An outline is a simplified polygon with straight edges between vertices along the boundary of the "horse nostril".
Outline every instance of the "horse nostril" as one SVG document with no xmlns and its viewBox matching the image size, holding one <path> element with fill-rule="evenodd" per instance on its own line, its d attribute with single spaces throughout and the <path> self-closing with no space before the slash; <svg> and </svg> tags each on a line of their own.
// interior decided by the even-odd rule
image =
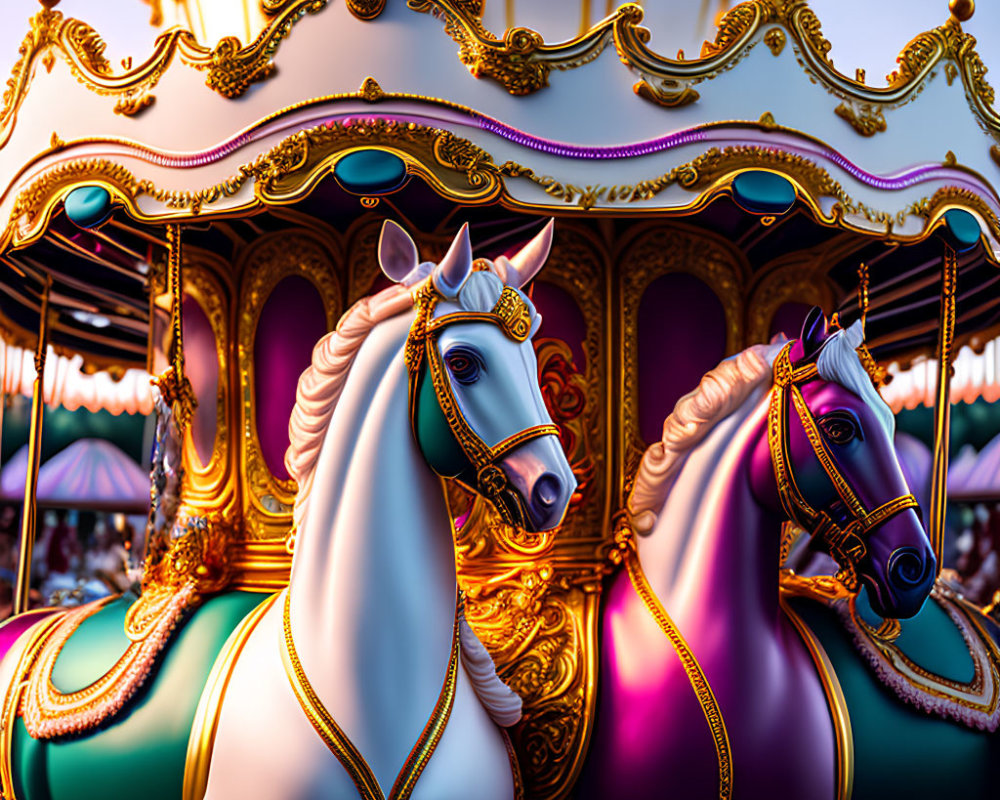
<svg viewBox="0 0 1000 800">
<path fill-rule="evenodd" d="M 537 479 L 532 490 L 532 503 L 538 507 L 548 508 L 556 503 L 560 497 L 561 484 L 559 479 L 551 473 L 545 473 Z"/>
<path fill-rule="evenodd" d="M 912 547 L 901 547 L 894 551 L 890 557 L 888 565 L 888 571 L 890 579 L 900 589 L 911 589 L 923 583 L 926 577 L 927 565 L 916 549 Z"/>
</svg>

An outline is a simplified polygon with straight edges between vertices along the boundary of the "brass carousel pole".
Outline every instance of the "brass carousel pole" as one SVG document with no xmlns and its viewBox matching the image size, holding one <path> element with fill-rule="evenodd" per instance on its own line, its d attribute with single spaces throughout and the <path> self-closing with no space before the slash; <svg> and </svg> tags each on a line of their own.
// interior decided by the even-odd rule
<svg viewBox="0 0 1000 800">
<path fill-rule="evenodd" d="M 33 550 L 36 534 L 37 501 L 36 496 L 38 473 L 40 464 L 43 412 L 44 371 L 48 344 L 48 309 L 51 280 L 48 276 L 42 292 L 38 339 L 35 356 L 36 375 L 33 385 L 27 468 L 25 484 L 16 587 L 12 612 L 16 615 L 28 610 L 28 606 Z"/>
<path fill-rule="evenodd" d="M 938 370 L 935 400 L 934 439 L 930 518 L 930 541 L 937 559 L 937 568 L 940 573 L 943 559 L 945 521 L 947 504 L 947 477 L 949 460 L 950 400 L 951 379 L 953 371 L 952 355 L 956 311 L 957 257 L 954 248 L 946 244 L 942 264 L 942 285 L 939 335 L 937 349 Z"/>
</svg>

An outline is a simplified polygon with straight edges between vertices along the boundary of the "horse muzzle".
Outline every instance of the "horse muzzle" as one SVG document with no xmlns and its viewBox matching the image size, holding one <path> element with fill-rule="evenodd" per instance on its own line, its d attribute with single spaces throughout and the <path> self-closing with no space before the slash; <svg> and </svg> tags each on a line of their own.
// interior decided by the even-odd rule
<svg viewBox="0 0 1000 800">
<path fill-rule="evenodd" d="M 869 539 L 870 564 L 861 570 L 861 577 L 867 585 L 869 597 L 873 610 L 881 616 L 895 618 L 908 618 L 918 614 L 933 586 L 937 572 L 936 558 L 914 513 L 910 511 L 888 522 L 878 531 L 879 535 Z"/>
<path fill-rule="evenodd" d="M 557 437 L 553 435 L 545 435 L 531 440 L 509 452 L 500 462 L 500 466 L 507 478 L 507 486 L 501 499 L 510 512 L 517 508 L 518 523 L 527 530 L 537 532 L 551 530 L 562 523 L 577 483 Z"/>
</svg>

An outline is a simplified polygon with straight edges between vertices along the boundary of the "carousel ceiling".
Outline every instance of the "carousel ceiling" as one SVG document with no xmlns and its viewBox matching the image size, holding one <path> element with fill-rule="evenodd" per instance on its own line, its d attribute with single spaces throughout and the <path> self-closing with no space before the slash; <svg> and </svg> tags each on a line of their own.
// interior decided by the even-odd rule
<svg viewBox="0 0 1000 800">
<path fill-rule="evenodd" d="M 675 218 L 717 233 L 743 251 L 750 286 L 795 297 L 795 282 L 821 281 L 828 300 L 851 319 L 859 263 L 870 265 L 872 305 L 867 324 L 879 357 L 897 359 L 930 350 L 936 338 L 943 245 L 937 236 L 949 212 L 965 213 L 982 242 L 961 256 L 958 284 L 958 339 L 976 344 L 1000 325 L 995 264 L 1000 247 L 1000 118 L 973 38 L 961 30 L 972 3 L 955 0 L 951 18 L 906 45 L 884 87 L 835 69 L 817 16 L 803 0 L 753 0 L 729 10 L 697 58 L 667 57 L 654 48 L 661 17 L 627 3 L 565 42 L 551 43 L 525 27 L 494 35 L 482 3 L 265 0 L 252 21 L 253 41 L 228 38 L 212 46 L 181 26 L 162 32 L 149 53 L 112 65 L 98 30 L 55 9 L 35 13 L 0 109 L 0 296 L 7 335 L 30 341 L 37 329 L 42 285 L 51 279 L 52 344 L 85 355 L 92 366 L 146 364 L 150 315 L 149 284 L 165 260 L 164 222 L 181 221 L 188 244 L 221 254 L 300 213 L 340 231 L 364 213 L 395 216 L 419 230 L 450 230 L 470 218 L 482 247 L 506 246 L 490 234 L 505 227 L 531 231 L 539 215 L 572 215 L 612 237 L 624 234 L 634 218 Z M 107 191 L 111 218 L 104 225 L 74 225 L 64 203 L 80 187 Z M 346 165 L 360 153 L 384 153 L 397 160 L 400 174 L 377 185 L 352 182 Z M 737 184 L 778 175 L 786 199 L 752 197 Z"/>
</svg>

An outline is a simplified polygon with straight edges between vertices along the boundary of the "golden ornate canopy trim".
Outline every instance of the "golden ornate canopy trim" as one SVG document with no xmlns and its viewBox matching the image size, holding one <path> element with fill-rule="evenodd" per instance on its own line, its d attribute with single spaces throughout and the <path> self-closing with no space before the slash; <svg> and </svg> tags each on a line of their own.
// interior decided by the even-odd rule
<svg viewBox="0 0 1000 800">
<path fill-rule="evenodd" d="M 959 20 L 952 15 L 944 24 L 914 38 L 896 58 L 900 68 L 887 77 L 888 87 L 867 87 L 861 73 L 850 78 L 837 70 L 828 56 L 832 44 L 823 36 L 819 19 L 804 0 L 750 0 L 734 7 L 720 20 L 715 39 L 704 43 L 698 59 L 670 58 L 649 49 L 650 31 L 641 25 L 644 10 L 636 3 L 627 3 L 583 33 L 562 44 L 547 45 L 539 33 L 524 27 L 509 28 L 501 38 L 483 27 L 484 0 L 408 0 L 410 9 L 443 17 L 446 32 L 459 46 L 459 58 L 474 77 L 492 77 L 513 95 L 529 94 L 547 86 L 550 71 L 571 69 L 592 61 L 612 41 L 622 62 L 641 77 L 633 88 L 637 95 L 668 108 L 682 107 L 700 99 L 694 86 L 732 68 L 761 41 L 778 57 L 790 38 L 800 67 L 823 84 L 828 91 L 846 101 L 836 112 L 866 137 L 886 128 L 881 109 L 899 106 L 917 95 L 936 66 L 946 61 L 948 85 L 960 74 L 972 107 L 991 130 L 1000 134 L 1000 116 L 993 106 L 995 92 L 985 79 L 986 68 L 975 49 L 975 38 L 963 32 Z"/>
<path fill-rule="evenodd" d="M 127 59 L 123 71 L 116 73 L 105 55 L 106 44 L 97 31 L 83 21 L 66 17 L 59 11 L 43 8 L 30 19 L 30 29 L 19 49 L 19 59 L 15 64 L 3 95 L 0 111 L 0 148 L 5 144 L 15 126 L 17 110 L 27 93 L 38 58 L 49 72 L 57 54 L 64 59 L 79 82 L 96 93 L 116 98 L 115 114 L 134 115 L 155 102 L 152 90 L 177 55 L 185 64 L 207 73 L 206 85 L 228 99 L 241 96 L 252 83 L 268 77 L 274 69 L 271 59 L 293 26 L 304 14 L 318 12 L 328 0 L 272 0 L 267 9 L 272 18 L 255 40 L 243 46 L 236 37 L 225 37 L 210 49 L 199 43 L 190 31 L 174 28 L 159 34 L 147 59 L 135 67 Z"/>
<path fill-rule="evenodd" d="M 948 590 L 939 583 L 932 590 L 931 597 L 946 613 L 961 635 L 974 667 L 974 677 L 966 683 L 941 677 L 911 660 L 895 642 L 901 630 L 899 621 L 887 620 L 877 628 L 869 624 L 857 613 L 854 596 L 831 602 L 857 648 L 881 681 L 903 701 L 934 715 L 960 722 L 971 728 L 993 732 L 1000 726 L 1000 673 L 995 644 L 987 639 L 988 635 L 970 618 L 969 612 L 956 601 Z"/>
<path fill-rule="evenodd" d="M 873 224 L 884 226 L 884 234 L 892 236 L 894 241 L 915 242 L 927 238 L 948 208 L 963 207 L 981 217 L 1000 239 L 1000 217 L 973 191 L 953 186 L 942 187 L 930 198 L 924 198 L 894 212 L 872 207 L 856 199 L 823 167 L 806 157 L 777 148 L 758 145 L 733 145 L 709 148 L 701 155 L 662 174 L 633 183 L 612 185 L 575 183 L 536 173 L 533 169 L 513 161 L 504 162 L 498 169 L 504 177 L 529 179 L 551 197 L 583 210 L 603 210 L 609 206 L 645 203 L 674 186 L 699 194 L 693 202 L 671 210 L 675 214 L 696 213 L 720 195 L 731 192 L 731 182 L 740 172 L 759 169 L 771 170 L 788 178 L 796 187 L 798 196 L 820 221 L 872 236 L 872 227 L 855 225 L 844 217 L 849 214 L 860 217 Z M 909 216 L 923 217 L 925 221 L 921 231 L 903 236 L 895 233 L 894 228 L 901 227 Z M 828 213 L 817 202 L 823 198 L 831 198 L 836 201 Z M 649 207 L 638 206 L 637 210 L 648 213 Z M 981 176 L 965 170 L 981 180 Z"/>
<path fill-rule="evenodd" d="M 519 210 L 548 211 L 552 206 L 515 199 L 507 190 L 505 178 L 531 180 L 553 199 L 586 211 L 649 214 L 649 202 L 673 186 L 696 194 L 690 202 L 668 209 L 675 215 L 694 214 L 731 189 L 732 179 L 745 170 L 767 169 L 783 175 L 795 185 L 798 196 L 820 221 L 863 234 L 889 236 L 897 242 L 916 242 L 927 238 L 949 208 L 966 208 L 986 222 L 994 237 L 1000 239 L 1000 218 L 976 192 L 956 186 L 939 187 L 933 194 L 894 211 L 874 208 L 852 197 L 824 167 L 804 156 L 774 147 L 759 145 L 716 146 L 662 174 L 628 184 L 579 184 L 538 173 L 530 167 L 509 160 L 498 166 L 487 150 L 446 130 L 417 123 L 374 117 L 367 120 L 325 123 L 296 132 L 219 182 L 200 189 L 168 190 L 135 175 L 130 168 L 105 158 L 79 158 L 58 163 L 28 184 L 14 199 L 8 224 L 0 240 L 0 249 L 28 244 L 43 235 L 45 222 L 65 193 L 82 184 L 101 184 L 140 221 L 161 222 L 207 214 L 212 204 L 236 195 L 250 183 L 254 186 L 251 199 L 219 208 L 226 215 L 270 205 L 283 205 L 304 197 L 333 169 L 339 159 L 359 148 L 379 148 L 403 158 L 409 173 L 419 175 L 440 195 L 465 204 L 487 203 L 500 198 L 505 205 Z M 894 231 L 914 215 L 926 220 L 918 232 L 902 235 Z M 166 207 L 166 212 L 154 213 L 136 201 L 146 195 Z M 984 177 L 956 163 L 944 164 L 986 185 Z M 854 223 L 849 217 L 862 218 L 865 224 Z M 824 197 L 836 201 L 821 207 Z"/>
<path fill-rule="evenodd" d="M 502 192 L 502 180 L 491 156 L 478 146 L 443 129 L 418 124 L 376 118 L 354 124 L 321 124 L 292 134 L 225 179 L 202 189 L 188 190 L 166 190 L 147 179 L 139 179 L 128 167 L 105 158 L 82 158 L 63 162 L 48 170 L 22 190 L 15 199 L 0 250 L 13 241 L 22 246 L 42 234 L 45 220 L 67 191 L 83 183 L 97 183 L 108 189 L 116 200 L 124 204 L 135 218 L 145 221 L 165 221 L 167 216 L 146 214 L 136 202 L 141 195 L 148 196 L 175 212 L 170 219 L 196 216 L 218 200 L 236 195 L 249 182 L 253 181 L 253 198 L 236 208 L 226 207 L 225 214 L 255 208 L 268 203 L 280 205 L 306 195 L 335 165 L 340 158 L 358 148 L 380 147 L 397 155 L 406 162 L 408 172 L 421 176 L 435 191 L 447 197 L 469 203 L 490 202 Z"/>
</svg>

